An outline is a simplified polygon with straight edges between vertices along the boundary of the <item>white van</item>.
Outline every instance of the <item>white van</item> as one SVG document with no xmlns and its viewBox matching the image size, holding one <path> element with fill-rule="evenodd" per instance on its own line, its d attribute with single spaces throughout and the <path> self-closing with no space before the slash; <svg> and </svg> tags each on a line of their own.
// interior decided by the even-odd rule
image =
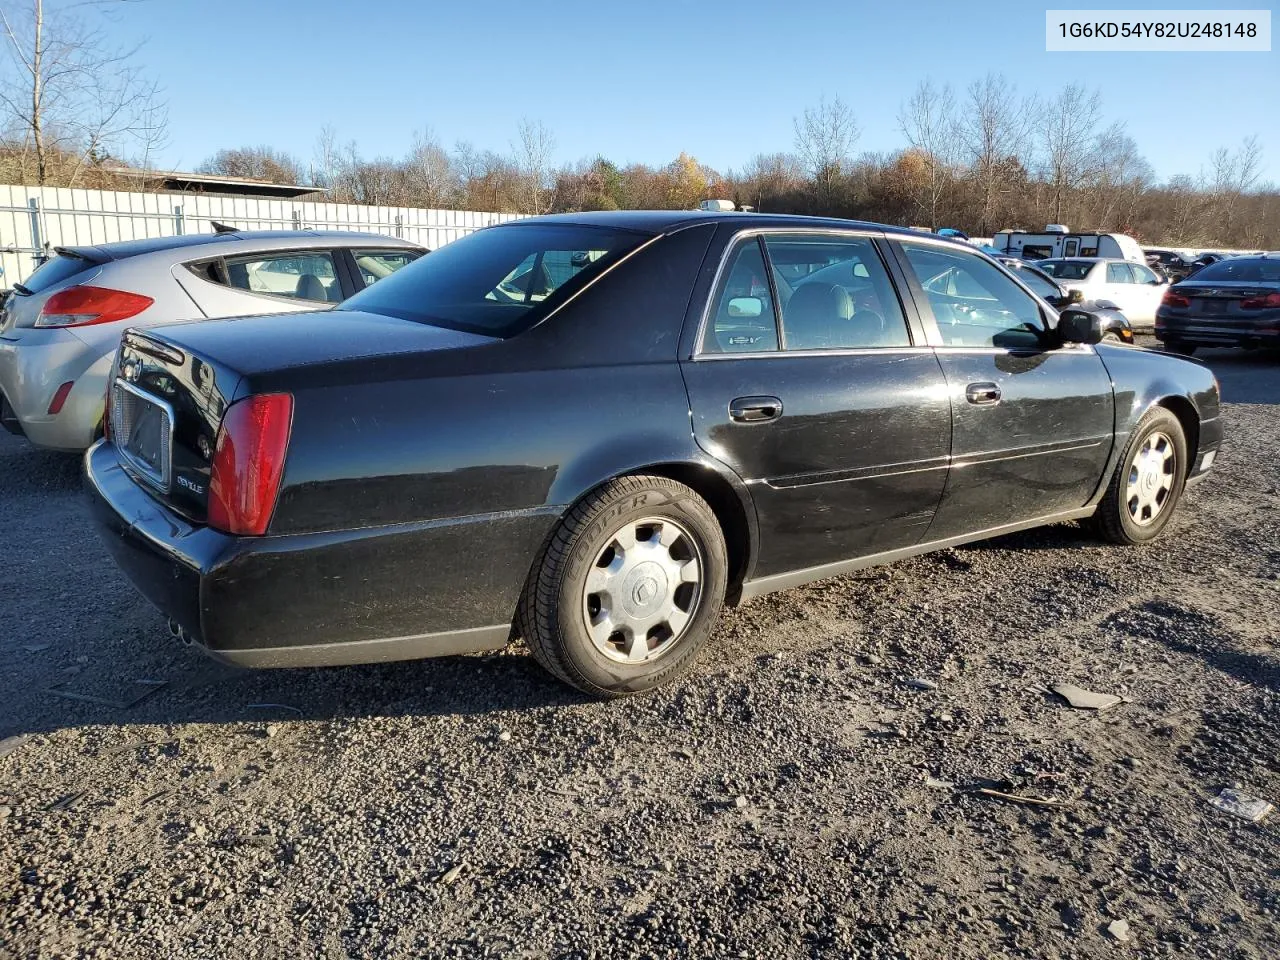
<svg viewBox="0 0 1280 960">
<path fill-rule="evenodd" d="M 992 246 L 1010 255 L 1029 260 L 1076 257 L 1122 259 L 1145 265 L 1145 256 L 1137 241 L 1127 235 L 1107 233 L 1071 233 L 1065 226 L 1053 224 L 1047 227 L 1044 233 L 1031 233 L 1015 230 L 997 232 L 990 241 Z"/>
</svg>

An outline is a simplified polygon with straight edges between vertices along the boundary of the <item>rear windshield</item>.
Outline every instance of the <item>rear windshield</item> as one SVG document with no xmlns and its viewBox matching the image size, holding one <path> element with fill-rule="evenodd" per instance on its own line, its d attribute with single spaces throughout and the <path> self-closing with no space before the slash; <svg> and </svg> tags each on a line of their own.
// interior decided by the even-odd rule
<svg viewBox="0 0 1280 960">
<path fill-rule="evenodd" d="M 1049 275 L 1062 280 L 1085 280 L 1096 264 L 1090 261 L 1052 260 L 1045 260 L 1037 263 L 1037 267 Z"/>
<path fill-rule="evenodd" d="M 1280 259 L 1265 258 L 1241 259 L 1224 260 L 1204 267 L 1195 273 L 1190 279 L 1195 282 L 1208 281 L 1229 281 L 1275 283 L 1280 282 Z"/>
<path fill-rule="evenodd" d="M 94 265 L 91 261 L 68 254 L 58 254 L 40 266 L 20 285 L 31 294 L 39 293 L 68 279 Z"/>
<path fill-rule="evenodd" d="M 453 242 L 407 266 L 345 301 L 339 309 L 368 311 L 455 330 L 509 338 L 533 325 L 611 264 L 646 241 L 647 234 L 574 224 L 540 224 L 488 227 Z"/>
</svg>

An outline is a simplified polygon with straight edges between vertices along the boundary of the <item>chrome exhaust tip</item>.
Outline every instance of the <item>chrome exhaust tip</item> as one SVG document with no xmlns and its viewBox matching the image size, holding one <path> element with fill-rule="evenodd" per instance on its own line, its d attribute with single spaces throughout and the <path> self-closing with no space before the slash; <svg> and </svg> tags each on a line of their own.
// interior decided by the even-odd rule
<svg viewBox="0 0 1280 960">
<path fill-rule="evenodd" d="M 191 639 L 186 633 L 183 627 L 173 618 L 169 618 L 167 625 L 171 637 L 179 640 L 185 645 L 191 644 Z"/>
</svg>

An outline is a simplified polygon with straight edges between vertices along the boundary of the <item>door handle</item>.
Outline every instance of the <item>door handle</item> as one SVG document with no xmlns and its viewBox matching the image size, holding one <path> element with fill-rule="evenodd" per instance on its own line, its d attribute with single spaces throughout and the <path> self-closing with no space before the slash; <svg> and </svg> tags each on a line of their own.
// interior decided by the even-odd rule
<svg viewBox="0 0 1280 960">
<path fill-rule="evenodd" d="M 752 396 L 738 398 L 732 401 L 729 406 L 729 413 L 732 420 L 744 423 L 755 423 L 771 421 L 776 419 L 781 415 L 783 408 L 782 402 L 779 398 L 767 396 Z"/>
<path fill-rule="evenodd" d="M 993 405 L 999 402 L 1002 395 L 1000 387 L 995 382 L 980 382 L 969 384 L 966 388 L 965 394 L 968 402 L 977 405 Z"/>
</svg>

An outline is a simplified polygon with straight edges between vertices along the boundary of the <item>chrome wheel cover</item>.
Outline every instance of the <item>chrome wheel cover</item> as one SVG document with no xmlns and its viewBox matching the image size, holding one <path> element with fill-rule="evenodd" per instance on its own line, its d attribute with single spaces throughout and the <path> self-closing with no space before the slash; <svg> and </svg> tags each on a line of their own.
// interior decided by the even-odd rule
<svg viewBox="0 0 1280 960">
<path fill-rule="evenodd" d="M 1169 502 L 1175 485 L 1177 465 L 1176 449 L 1171 439 L 1163 432 L 1155 431 L 1145 438 L 1130 460 L 1127 473 L 1125 503 L 1131 520 L 1138 526 L 1149 526 L 1162 514 Z"/>
<path fill-rule="evenodd" d="M 703 556 L 697 542 L 682 525 L 667 517 L 651 517 L 629 522 L 613 532 L 590 566 L 583 588 L 581 611 L 587 630 L 597 650 L 613 661 L 633 664 L 651 661 L 666 654 L 683 636 L 701 601 L 705 567 Z"/>
</svg>

